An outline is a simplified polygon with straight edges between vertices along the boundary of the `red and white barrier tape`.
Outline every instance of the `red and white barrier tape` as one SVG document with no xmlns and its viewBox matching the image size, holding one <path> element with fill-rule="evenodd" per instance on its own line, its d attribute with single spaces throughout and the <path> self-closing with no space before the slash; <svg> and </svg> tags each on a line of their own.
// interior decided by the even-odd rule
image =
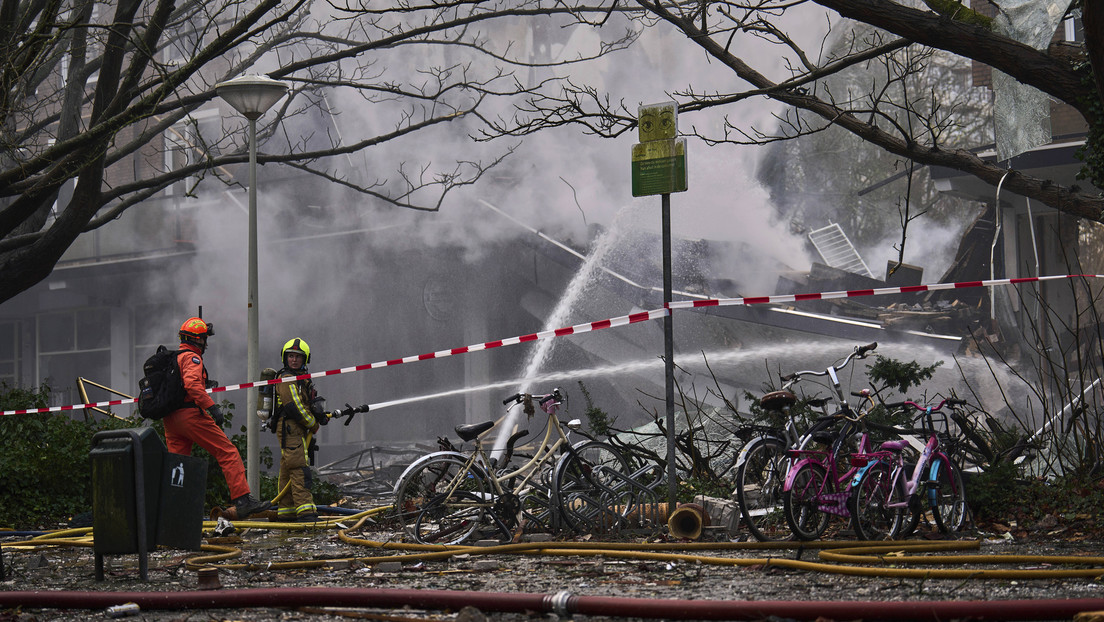
<svg viewBox="0 0 1104 622">
<path fill-rule="evenodd" d="M 304 379 L 337 375 L 463 354 L 545 339 L 560 337 L 641 322 L 666 316 L 668 312 L 667 307 L 618 317 L 520 336 L 408 357 L 265 381 L 250 382 L 207 389 L 208 393 L 232 391 Z M 732 306 L 885 295 L 1018 284 L 1076 278 L 1104 278 L 1104 275 L 1078 274 L 989 280 L 894 287 L 754 297 L 726 298 L 671 302 L 669 309 L 679 309 L 716 306 Z M 135 398 L 36 409 L 6 410 L 0 414 L 7 415 L 55 412 L 130 404 L 136 402 Z"/>
<path fill-rule="evenodd" d="M 835 291 L 829 292 L 752 297 L 673 302 L 668 306 L 672 309 L 715 306 L 748 305 L 770 303 L 793 302 L 811 300 L 824 300 L 840 298 L 899 294 L 981 287 L 987 287 L 1076 278 L 1104 278 L 1104 275 L 1083 274 L 987 280 L 909 286 Z"/>
</svg>

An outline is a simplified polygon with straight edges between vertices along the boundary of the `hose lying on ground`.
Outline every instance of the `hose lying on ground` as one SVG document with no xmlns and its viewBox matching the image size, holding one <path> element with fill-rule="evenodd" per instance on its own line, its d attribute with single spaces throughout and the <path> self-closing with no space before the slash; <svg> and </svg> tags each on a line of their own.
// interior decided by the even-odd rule
<svg viewBox="0 0 1104 622">
<path fill-rule="evenodd" d="M 265 570 L 327 567 L 340 561 L 370 565 L 386 562 L 410 563 L 444 559 L 457 555 L 504 555 L 585 556 L 732 566 L 766 566 L 855 576 L 972 579 L 1014 579 L 1097 578 L 1104 575 L 1104 557 L 1017 555 L 945 554 L 980 549 L 980 541 L 913 541 L 866 543 L 832 541 L 810 542 L 682 542 L 674 543 L 535 542 L 489 546 L 437 546 L 368 540 L 349 535 L 386 507 L 343 517 L 358 523 L 339 531 L 339 538 L 345 543 L 393 553 L 368 556 L 244 564 L 220 563 L 242 556 L 240 547 L 203 544 L 204 554 L 184 560 L 188 570 L 217 567 L 229 570 Z M 799 619 L 884 617 L 905 620 L 928 620 L 969 617 L 977 619 L 1026 620 L 1067 619 L 1080 612 L 1104 609 L 1104 599 L 1087 599 L 1032 601 L 911 601 L 906 603 L 878 601 L 697 601 L 618 598 L 579 595 L 467 592 L 459 591 L 304 588 L 282 588 L 184 592 L 0 592 L 0 605 L 51 608 L 98 608 L 131 601 L 150 609 L 180 608 L 338 606 L 377 607 L 406 606 L 455 610 L 466 604 L 487 611 L 540 611 L 569 614 L 633 616 L 653 618 L 750 619 L 777 616 Z M 23 542 L 2 544 L 6 547 L 57 545 L 92 546 L 89 527 L 48 533 Z M 240 520 L 234 524 L 243 529 L 317 529 L 336 525 L 338 518 L 307 525 Z M 1076 568 L 938 568 L 933 565 L 1003 564 L 1080 566 Z M 766 557 L 742 558 L 707 555 L 703 551 L 764 551 Z M 817 550 L 820 562 L 779 556 Z"/>
<path fill-rule="evenodd" d="M 803 620 L 846 619 L 941 620 L 967 618 L 978 620 L 1040 620 L 1069 619 L 1079 613 L 1104 609 L 1104 599 L 946 601 L 718 601 L 634 598 L 574 595 L 564 591 L 553 594 L 405 589 L 353 588 L 281 588 L 159 592 L 70 592 L 48 591 L 0 592 L 0 606 L 55 609 L 100 609 L 133 602 L 141 608 L 166 610 L 257 607 L 276 608 L 312 606 L 378 608 L 408 608 L 456 611 L 468 605 L 485 612 L 555 613 L 561 616 L 581 615 L 677 619 L 760 620 L 771 616 Z"/>
</svg>

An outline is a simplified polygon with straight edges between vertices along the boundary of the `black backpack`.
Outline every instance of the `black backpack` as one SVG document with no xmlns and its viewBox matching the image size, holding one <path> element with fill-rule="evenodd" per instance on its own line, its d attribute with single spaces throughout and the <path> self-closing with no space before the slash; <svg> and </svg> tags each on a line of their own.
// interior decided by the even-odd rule
<svg viewBox="0 0 1104 622">
<path fill-rule="evenodd" d="M 161 344 L 154 354 L 147 359 L 143 366 L 144 377 L 139 381 L 138 411 L 141 416 L 148 419 L 159 420 L 176 410 L 188 405 L 177 358 L 179 351 L 169 350 Z"/>
</svg>

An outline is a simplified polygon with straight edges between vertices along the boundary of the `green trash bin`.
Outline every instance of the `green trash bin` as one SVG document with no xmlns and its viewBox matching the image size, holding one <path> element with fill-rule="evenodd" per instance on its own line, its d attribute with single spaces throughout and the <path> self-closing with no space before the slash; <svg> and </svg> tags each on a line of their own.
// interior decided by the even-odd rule
<svg viewBox="0 0 1104 622">
<path fill-rule="evenodd" d="M 177 549 L 200 550 L 202 541 L 203 513 L 206 490 L 207 462 L 201 458 L 165 452 L 163 459 L 160 482 L 160 498 L 155 542 L 159 545 Z"/>
<path fill-rule="evenodd" d="M 201 458 L 169 453 L 155 430 L 148 428 L 103 431 L 93 436 L 90 454 L 93 492 L 93 530 L 97 580 L 103 580 L 103 555 L 137 553 L 140 557 L 140 571 L 143 581 L 148 577 L 148 552 L 160 545 L 176 549 L 199 550 L 201 546 L 207 463 Z"/>
<path fill-rule="evenodd" d="M 92 495 L 94 550 L 96 554 L 115 554 L 138 553 L 155 549 L 159 508 L 159 493 L 163 459 L 166 449 L 156 431 L 151 428 L 101 431 L 93 436 L 90 457 L 92 476 Z"/>
</svg>

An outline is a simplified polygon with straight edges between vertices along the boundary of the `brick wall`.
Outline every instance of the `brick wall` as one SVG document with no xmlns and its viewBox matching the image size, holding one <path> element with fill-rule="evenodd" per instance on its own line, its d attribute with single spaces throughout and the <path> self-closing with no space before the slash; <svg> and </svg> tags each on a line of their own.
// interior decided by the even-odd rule
<svg viewBox="0 0 1104 622">
<path fill-rule="evenodd" d="M 1084 134 L 1088 128 L 1084 118 L 1069 105 L 1051 102 L 1052 136 L 1059 137 Z M 1065 36 L 1065 26 L 1062 22 L 1053 35 L 1050 50 L 1051 54 L 1080 54 L 1082 46 L 1078 43 L 1067 42 Z M 973 87 L 992 87 L 992 69 L 988 65 L 972 60 L 971 74 Z M 997 14 L 996 6 L 988 0 L 970 0 L 971 8 L 987 16 L 993 17 Z M 1075 138 L 1059 139 L 1054 142 L 1062 142 Z M 1082 26 L 1078 22 L 1077 29 Z"/>
<path fill-rule="evenodd" d="M 972 82 L 975 87 L 987 87 L 991 88 L 992 84 L 991 74 L 992 70 L 988 65 L 975 61 L 971 61 L 972 65 Z M 977 12 L 993 18 L 996 14 L 996 6 L 987 0 L 970 0 L 970 7 Z"/>
<path fill-rule="evenodd" d="M 1055 138 L 1055 142 L 1065 142 L 1076 139 L 1088 132 L 1088 125 L 1084 118 L 1072 107 L 1066 104 L 1060 104 L 1051 102 L 1051 114 L 1052 134 Z M 1069 138 L 1060 138 L 1071 134 L 1076 136 Z"/>
</svg>

